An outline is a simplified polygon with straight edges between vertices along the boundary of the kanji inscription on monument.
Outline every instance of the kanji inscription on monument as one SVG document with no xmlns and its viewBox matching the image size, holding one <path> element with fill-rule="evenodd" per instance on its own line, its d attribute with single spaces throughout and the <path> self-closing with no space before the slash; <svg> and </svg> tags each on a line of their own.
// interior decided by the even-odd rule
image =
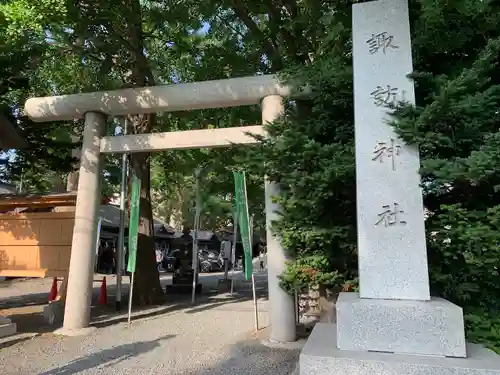
<svg viewBox="0 0 500 375">
<path fill-rule="evenodd" d="M 414 84 L 406 77 L 413 71 L 412 62 L 407 2 L 390 1 L 390 5 L 353 6 L 353 63 L 354 73 L 356 170 L 357 176 L 357 207 L 358 249 L 361 298 L 429 300 L 430 296 L 429 289 L 422 193 L 420 187 L 418 148 L 402 143 L 389 123 L 391 118 L 389 113 L 402 101 L 414 102 Z"/>
<path fill-rule="evenodd" d="M 382 207 L 383 211 L 377 215 L 378 219 L 375 224 L 376 225 L 380 224 L 386 227 L 396 225 L 406 225 L 407 223 L 402 218 L 404 211 L 400 209 L 400 205 L 396 202 L 391 205 L 383 205 Z"/>
<path fill-rule="evenodd" d="M 365 42 L 368 44 L 370 54 L 374 54 L 380 51 L 384 54 L 386 54 L 388 49 L 395 49 L 400 48 L 393 43 L 394 36 L 390 35 L 386 32 L 380 32 L 382 33 L 372 34 L 370 39 Z"/>
<path fill-rule="evenodd" d="M 391 85 L 386 85 L 383 87 L 379 86 L 372 92 L 370 94 L 373 99 L 374 104 L 379 107 L 384 106 L 396 106 L 398 99 L 398 88 L 395 87 L 391 87 Z"/>
<path fill-rule="evenodd" d="M 385 159 L 390 159 L 393 171 L 397 170 L 396 169 L 396 159 L 400 154 L 400 150 L 402 146 L 396 142 L 394 138 L 390 138 L 390 142 L 379 141 L 375 147 L 373 151 L 373 155 L 372 160 L 375 161 L 384 162 Z"/>
</svg>

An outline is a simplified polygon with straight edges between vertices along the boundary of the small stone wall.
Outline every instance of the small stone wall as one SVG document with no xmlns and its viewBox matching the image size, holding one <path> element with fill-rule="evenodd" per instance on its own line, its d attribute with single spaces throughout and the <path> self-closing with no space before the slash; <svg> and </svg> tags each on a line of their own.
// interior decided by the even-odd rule
<svg viewBox="0 0 500 375">
<path fill-rule="evenodd" d="M 335 316 L 335 302 L 340 290 L 336 291 L 320 286 L 316 286 L 308 288 L 309 289 L 298 294 L 298 301 L 299 321 L 303 319 L 310 319 L 312 318 L 319 321 L 332 323 L 336 321 Z"/>
</svg>

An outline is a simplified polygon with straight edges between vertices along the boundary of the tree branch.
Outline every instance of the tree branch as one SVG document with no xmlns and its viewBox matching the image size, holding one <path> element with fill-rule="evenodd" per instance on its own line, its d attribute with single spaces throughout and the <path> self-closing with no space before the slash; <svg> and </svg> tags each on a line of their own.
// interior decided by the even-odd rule
<svg viewBox="0 0 500 375">
<path fill-rule="evenodd" d="M 283 63 L 280 55 L 278 50 L 274 46 L 272 42 L 266 37 L 262 31 L 251 17 L 247 8 L 242 2 L 241 0 L 230 0 L 234 11 L 237 16 L 246 26 L 255 37 L 259 39 L 263 44 L 264 51 L 272 62 L 273 69 L 277 71 L 282 69 Z"/>
<path fill-rule="evenodd" d="M 272 0 L 268 4 L 269 10 L 270 24 L 274 23 L 274 31 L 277 35 L 281 35 L 285 44 L 289 47 L 290 51 L 290 55 L 292 58 L 296 58 L 298 51 L 296 43 L 296 40 L 292 34 L 282 26 L 281 17 L 281 11 L 274 5 Z"/>
<path fill-rule="evenodd" d="M 300 30 L 294 30 L 294 34 L 285 28 L 282 21 L 281 10 L 279 7 L 286 7 L 283 1 L 279 1 L 278 4 L 273 0 L 269 0 L 267 3 L 269 13 L 270 23 L 274 23 L 274 32 L 283 39 L 284 44 L 289 50 L 288 58 L 289 57 L 294 60 L 297 60 L 301 63 L 305 63 L 309 61 L 308 53 L 310 48 L 309 43 L 302 35 Z M 291 0 L 291 4 L 288 4 L 290 8 L 289 12 L 291 17 L 290 21 L 293 22 L 294 18 L 298 15 L 298 11 L 295 2 Z M 301 48 L 307 50 L 307 52 L 300 52 Z"/>
<path fill-rule="evenodd" d="M 282 3 L 282 4 L 288 11 L 292 20 L 295 19 L 298 15 L 298 10 L 297 5 L 295 0 L 283 0 Z"/>
<path fill-rule="evenodd" d="M 216 14 L 215 17 L 217 18 L 225 24 L 225 26 L 232 30 L 233 32 L 243 38 L 246 36 L 240 31 L 235 28 L 226 18 L 221 16 L 218 14 Z"/>
</svg>

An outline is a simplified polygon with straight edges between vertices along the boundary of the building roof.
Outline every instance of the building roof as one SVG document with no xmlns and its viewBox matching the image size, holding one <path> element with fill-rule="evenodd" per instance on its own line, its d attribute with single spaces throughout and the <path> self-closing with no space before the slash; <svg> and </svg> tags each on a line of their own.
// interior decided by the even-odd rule
<svg viewBox="0 0 500 375">
<path fill-rule="evenodd" d="M 111 227 L 119 227 L 120 219 L 120 207 L 117 205 L 108 204 L 106 205 L 101 205 L 98 214 L 101 219 L 101 225 Z M 166 223 L 158 218 L 154 218 L 155 232 L 160 231 L 160 232 L 171 233 L 176 231 Z M 128 226 L 129 218 L 126 211 L 125 225 L 126 229 Z"/>
<path fill-rule="evenodd" d="M 0 150 L 18 149 L 26 147 L 26 143 L 20 135 L 12 123 L 4 116 L 0 113 Z"/>
<path fill-rule="evenodd" d="M 11 209 L 23 207 L 38 208 L 43 208 L 67 206 L 75 206 L 77 197 L 75 193 L 62 193 L 40 194 L 35 195 L 17 194 L 13 193 L 2 194 L 0 200 L 0 207 L 3 209 Z"/>
<path fill-rule="evenodd" d="M 203 241 L 209 241 L 214 237 L 212 236 L 217 235 L 212 231 L 203 230 L 199 230 L 197 233 L 197 239 Z M 179 231 L 177 231 L 170 237 L 175 238 L 180 238 L 183 236 L 183 232 Z M 195 231 L 191 230 L 189 235 L 192 237 L 194 232 Z"/>
</svg>

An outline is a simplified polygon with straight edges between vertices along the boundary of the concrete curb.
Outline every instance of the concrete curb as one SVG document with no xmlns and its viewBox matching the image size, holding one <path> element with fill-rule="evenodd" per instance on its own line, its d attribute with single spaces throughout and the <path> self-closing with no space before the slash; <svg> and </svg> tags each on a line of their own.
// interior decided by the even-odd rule
<svg viewBox="0 0 500 375">
<path fill-rule="evenodd" d="M 306 342 L 306 340 L 304 339 L 300 339 L 296 341 L 292 342 L 279 342 L 273 341 L 269 339 L 264 339 L 260 341 L 262 345 L 263 345 L 270 348 L 281 349 L 294 350 L 298 350 L 303 348 Z"/>
<path fill-rule="evenodd" d="M 91 334 L 98 330 L 97 329 L 96 327 L 87 327 L 79 329 L 72 329 L 64 328 L 65 327 L 58 329 L 53 332 L 55 335 L 73 337 L 82 336 L 86 336 Z"/>
</svg>

